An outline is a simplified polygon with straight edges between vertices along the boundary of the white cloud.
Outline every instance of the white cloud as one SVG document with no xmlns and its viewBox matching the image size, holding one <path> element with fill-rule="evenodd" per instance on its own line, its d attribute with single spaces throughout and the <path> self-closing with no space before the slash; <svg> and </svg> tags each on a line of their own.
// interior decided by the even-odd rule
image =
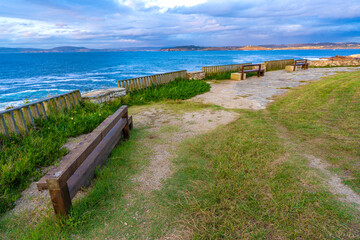
<svg viewBox="0 0 360 240">
<path fill-rule="evenodd" d="M 137 3 L 140 3 L 147 8 L 156 7 L 160 8 L 162 13 L 169 9 L 177 7 L 190 7 L 198 5 L 207 2 L 207 0 L 141 0 L 137 1 L 129 0 L 118 0 L 120 4 L 124 4 L 130 7 L 135 8 L 137 5 Z"/>
</svg>

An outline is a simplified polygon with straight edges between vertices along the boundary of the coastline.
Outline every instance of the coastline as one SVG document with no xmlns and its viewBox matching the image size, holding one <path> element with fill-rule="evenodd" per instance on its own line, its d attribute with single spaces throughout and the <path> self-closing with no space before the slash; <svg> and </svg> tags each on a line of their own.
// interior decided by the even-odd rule
<svg viewBox="0 0 360 240">
<path fill-rule="evenodd" d="M 219 51 L 183 51 L 179 53 L 167 53 L 159 51 L 145 52 L 141 51 L 135 52 L 99 52 L 55 54 L 29 54 L 21 53 L 0 55 L 0 62 L 3 74 L 0 78 L 0 112 L 10 105 L 16 107 L 30 101 L 35 101 L 50 96 L 78 89 L 82 92 L 117 86 L 115 81 L 186 69 L 188 71 L 199 71 L 204 66 L 214 66 L 250 62 L 255 63 L 278 59 L 299 58 L 305 58 L 309 60 L 316 60 L 337 55 L 345 55 L 360 54 L 360 49 L 331 50 L 327 49 L 305 50 L 307 49 L 293 50 L 275 49 L 277 50 L 245 50 L 237 51 L 233 50 Z M 8 60 L 10 59 L 17 64 L 11 65 Z M 89 64 L 89 55 L 93 61 Z M 164 62 L 164 58 L 170 59 Z M 26 65 L 30 61 L 32 65 Z"/>
</svg>

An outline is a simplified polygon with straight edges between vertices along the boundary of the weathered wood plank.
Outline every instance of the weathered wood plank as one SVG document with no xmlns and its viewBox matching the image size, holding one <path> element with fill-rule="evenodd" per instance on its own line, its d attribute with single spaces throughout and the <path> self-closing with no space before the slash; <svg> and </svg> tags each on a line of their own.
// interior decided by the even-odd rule
<svg viewBox="0 0 360 240">
<path fill-rule="evenodd" d="M 111 130 L 86 159 L 79 167 L 69 179 L 67 182 L 68 184 L 70 194 L 70 198 L 73 198 L 76 194 L 81 188 L 83 186 L 87 186 L 90 180 L 94 175 L 95 169 L 105 161 L 110 154 L 113 148 L 114 148 L 121 138 L 121 132 L 127 122 L 125 119 L 121 119 Z"/>
<path fill-rule="evenodd" d="M 59 179 L 55 178 L 49 178 L 47 179 L 46 179 L 49 190 L 49 192 L 53 206 L 56 215 L 59 215 L 66 216 L 71 207 L 71 200 L 69 190 L 66 181 L 60 181 Z"/>
<path fill-rule="evenodd" d="M 37 104 L 32 104 L 34 105 L 30 105 L 30 108 L 34 119 L 41 119 L 41 117 L 39 111 L 37 107 Z"/>
<path fill-rule="evenodd" d="M 0 133 L 8 137 L 9 137 L 9 133 L 7 128 L 5 120 L 2 114 L 0 114 Z"/>
<path fill-rule="evenodd" d="M 19 131 L 18 129 L 12 112 L 7 112 L 9 113 L 4 113 L 3 116 L 7 124 L 9 133 L 18 133 L 19 135 Z"/>
<path fill-rule="evenodd" d="M 21 109 L 17 109 L 12 112 L 14 114 L 14 118 L 16 122 L 17 127 L 18 125 L 19 132 L 23 132 L 28 131 L 24 117 L 22 112 Z"/>
<path fill-rule="evenodd" d="M 121 106 L 114 114 L 110 116 L 106 119 L 91 133 L 80 143 L 67 155 L 63 159 L 59 167 L 53 169 L 45 176 L 37 182 L 38 189 L 41 190 L 46 189 L 45 179 L 52 176 L 58 176 L 59 179 L 63 179 L 68 180 L 75 171 L 89 155 L 95 148 L 114 126 L 124 115 L 126 116 L 128 115 L 127 106 Z"/>
<path fill-rule="evenodd" d="M 33 117 L 30 107 L 31 106 L 29 106 L 22 108 L 22 109 L 27 126 L 28 125 L 33 125 L 31 126 L 35 127 L 35 123 Z"/>
</svg>

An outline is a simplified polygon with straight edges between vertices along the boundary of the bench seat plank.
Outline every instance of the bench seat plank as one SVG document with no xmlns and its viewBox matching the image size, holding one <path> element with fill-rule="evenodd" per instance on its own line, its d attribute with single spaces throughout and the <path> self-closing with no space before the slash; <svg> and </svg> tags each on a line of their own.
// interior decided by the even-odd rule
<svg viewBox="0 0 360 240">
<path fill-rule="evenodd" d="M 64 156 L 58 167 L 51 169 L 48 174 L 41 178 L 37 183 L 38 190 L 43 190 L 48 189 L 48 185 L 45 179 L 52 178 L 55 176 L 61 176 L 66 182 L 75 171 L 91 153 L 102 140 L 114 126 L 121 118 L 126 110 L 127 113 L 127 106 L 123 106 L 114 113 L 114 114 L 105 119 L 101 124 L 71 151 L 68 155 Z M 129 124 L 131 123 L 132 128 L 132 118 L 130 118 Z"/>
</svg>

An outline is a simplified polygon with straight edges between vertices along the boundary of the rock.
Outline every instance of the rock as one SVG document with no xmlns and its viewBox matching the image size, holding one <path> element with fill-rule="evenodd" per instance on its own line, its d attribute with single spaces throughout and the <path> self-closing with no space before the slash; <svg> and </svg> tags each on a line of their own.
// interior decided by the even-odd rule
<svg viewBox="0 0 360 240">
<path fill-rule="evenodd" d="M 125 88 L 111 88 L 107 89 L 103 89 L 90 92 L 82 94 L 82 98 L 86 101 L 88 101 L 96 103 L 102 103 L 115 100 L 115 99 L 126 96 L 126 92 Z"/>
<path fill-rule="evenodd" d="M 312 66 L 333 66 L 331 67 L 340 66 L 360 66 L 360 59 L 356 58 L 349 58 L 352 60 L 325 60 L 309 61 L 309 65 Z"/>
<path fill-rule="evenodd" d="M 293 72 L 294 70 L 294 66 L 292 65 L 288 65 L 285 67 L 285 71 L 289 72 Z M 295 69 L 296 71 L 296 66 Z"/>
<path fill-rule="evenodd" d="M 196 71 L 192 72 L 188 72 L 187 75 L 188 79 L 200 80 L 205 78 L 205 72 L 201 71 Z"/>
<path fill-rule="evenodd" d="M 231 73 L 231 80 L 242 80 L 241 77 L 241 73 Z M 243 80 L 247 79 L 246 78 L 246 74 L 244 74 L 244 79 Z"/>
</svg>

